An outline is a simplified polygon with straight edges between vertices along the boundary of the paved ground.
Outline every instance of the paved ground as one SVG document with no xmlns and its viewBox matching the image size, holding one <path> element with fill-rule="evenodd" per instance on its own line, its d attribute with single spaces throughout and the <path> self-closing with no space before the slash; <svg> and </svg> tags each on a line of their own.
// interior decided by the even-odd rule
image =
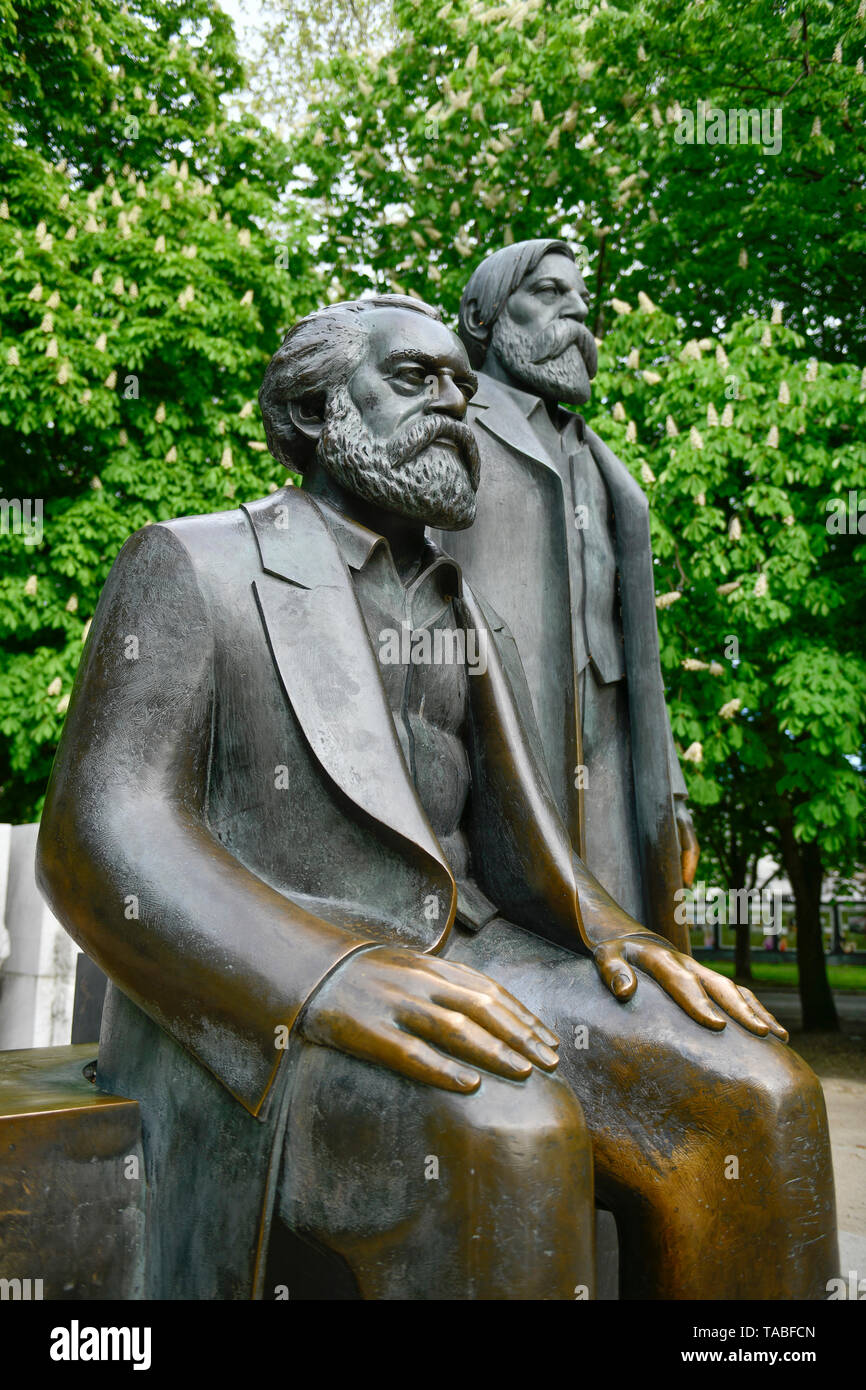
<svg viewBox="0 0 866 1390">
<path fill-rule="evenodd" d="M 866 1278 L 866 993 L 835 992 L 834 997 L 842 1028 L 841 1034 L 805 1034 L 800 1031 L 801 1015 L 797 990 L 758 985 L 754 991 L 791 1033 L 791 1043 L 821 1078 L 827 1104 L 836 1183 L 838 1221 L 840 1233 L 840 1263 L 843 1276 L 853 1269 Z"/>
</svg>

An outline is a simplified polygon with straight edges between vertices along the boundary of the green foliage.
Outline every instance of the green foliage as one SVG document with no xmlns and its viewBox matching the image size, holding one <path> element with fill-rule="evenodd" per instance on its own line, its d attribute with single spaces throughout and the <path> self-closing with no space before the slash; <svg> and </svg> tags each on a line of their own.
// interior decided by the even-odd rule
<svg viewBox="0 0 866 1390">
<path fill-rule="evenodd" d="M 748 310 L 767 316 L 780 300 L 792 325 L 813 337 L 820 355 L 833 358 L 864 344 L 866 333 L 862 288 L 866 232 L 863 60 L 866 16 L 862 3 L 810 3 L 794 9 L 765 0 L 706 0 L 685 6 L 677 0 L 636 0 L 615 5 L 533 0 L 497 5 L 453 0 L 436 9 L 424 0 L 395 0 L 396 40 L 388 53 L 340 52 L 329 67 L 333 84 L 313 114 L 303 152 L 329 233 L 324 254 L 350 290 L 369 284 L 402 285 L 454 308 L 469 268 L 504 240 L 556 234 L 587 244 L 596 284 L 596 332 L 609 320 L 610 296 L 627 295 L 630 276 L 698 333 L 713 331 Z M 729 110 L 761 110 L 781 112 L 781 149 L 759 143 L 681 144 L 675 139 L 683 111 L 697 112 L 699 100 Z"/>
<path fill-rule="evenodd" d="M 650 494 L 661 652 L 674 730 L 701 827 L 712 846 L 718 805 L 733 799 L 753 837 L 749 856 L 781 850 L 773 829 L 788 803 L 794 810 L 797 837 L 820 842 L 825 861 L 844 872 L 851 871 L 861 854 L 866 792 L 863 764 L 866 717 L 866 659 L 862 639 L 864 549 L 859 531 L 849 531 L 848 492 L 866 496 L 866 452 L 861 423 L 866 394 L 866 376 L 851 365 L 802 361 L 802 339 L 783 325 L 743 318 L 719 339 L 684 340 L 676 322 L 642 297 L 644 308 L 621 314 L 604 340 L 594 401 L 606 414 L 592 422 Z M 845 505 L 844 531 L 833 528 L 832 498 Z M 715 856 L 725 882 L 736 880 L 721 848 Z"/>
<path fill-rule="evenodd" d="M 384 48 L 393 38 L 392 5 L 387 0 L 284 0 L 264 0 L 257 13 L 258 23 L 255 34 L 248 39 L 254 52 L 250 61 L 251 87 L 251 107 L 270 114 L 277 128 L 296 126 L 315 96 L 333 88 L 327 77 L 328 61 L 332 55 L 374 45 Z"/>
<path fill-rule="evenodd" d="M 221 102 L 242 79 L 230 23 L 200 0 L 116 6 L 112 0 L 1 1 L 5 23 L 0 48 L 0 83 L 5 89 L 0 123 L 0 454 L 6 514 L 0 599 L 0 819 L 20 821 L 36 818 L 88 622 L 111 563 L 129 533 L 156 520 L 231 506 L 283 481 L 266 449 L 255 396 L 267 361 L 285 328 L 316 299 L 306 245 L 307 223 L 283 202 L 288 151 L 250 121 L 241 126 L 225 118 Z M 44 534 L 38 545 L 16 525 L 12 505 L 28 500 L 42 505 Z"/>
<path fill-rule="evenodd" d="M 310 174 L 305 188 L 327 232 L 321 258 L 347 295 L 371 286 L 419 293 L 454 314 L 468 275 L 484 254 L 511 240 L 553 235 L 581 245 L 603 362 L 591 411 L 618 406 L 618 416 L 600 421 L 601 435 L 635 467 L 650 495 L 660 595 L 679 594 L 659 611 L 663 666 L 705 852 L 701 873 L 743 884 L 766 852 L 781 858 L 779 821 L 819 845 L 825 864 L 847 869 L 862 857 L 864 671 L 862 642 L 863 568 L 858 536 L 827 532 L 826 501 L 866 484 L 862 439 L 863 382 L 850 360 L 863 357 L 866 246 L 863 58 L 866 4 L 810 3 L 793 9 L 763 0 L 601 2 L 449 0 L 436 10 L 421 0 L 394 0 L 395 37 L 390 49 L 336 53 L 299 149 Z M 728 112 L 756 110 L 759 126 L 722 143 L 681 143 L 700 101 Z M 727 634 L 741 644 L 736 665 L 723 656 Z M 620 306 L 637 300 L 661 309 L 626 315 Z"/>
<path fill-rule="evenodd" d="M 703 872 L 741 883 L 760 853 L 779 853 L 779 821 L 819 844 L 825 864 L 844 871 L 862 857 L 864 674 L 862 639 L 863 549 L 857 534 L 828 530 L 827 500 L 866 489 L 862 436 L 864 309 L 864 4 L 811 2 L 793 11 L 766 0 L 576 4 L 571 0 L 428 4 L 415 0 L 296 6 L 270 0 L 253 102 L 280 122 L 317 101 L 292 152 L 251 120 L 225 119 L 244 82 L 229 21 L 199 0 L 114 5 L 111 0 L 0 0 L 0 166 L 0 429 L 4 498 L 44 498 L 45 538 L 38 546 L 8 535 L 0 594 L 0 817 L 19 821 L 36 814 L 86 623 L 114 554 L 130 530 L 158 518 L 228 505 L 280 481 L 265 452 L 253 396 L 280 329 L 315 302 L 377 286 L 440 301 L 452 317 L 470 269 L 504 240 L 555 234 L 584 246 L 603 361 L 591 409 L 601 432 L 649 491 L 658 571 L 659 616 L 664 674 L 705 851 Z M 722 109 L 782 109 L 782 146 L 776 155 L 760 144 L 679 144 L 675 133 L 700 100 Z M 305 213 L 281 193 L 288 186 L 306 193 Z"/>
</svg>

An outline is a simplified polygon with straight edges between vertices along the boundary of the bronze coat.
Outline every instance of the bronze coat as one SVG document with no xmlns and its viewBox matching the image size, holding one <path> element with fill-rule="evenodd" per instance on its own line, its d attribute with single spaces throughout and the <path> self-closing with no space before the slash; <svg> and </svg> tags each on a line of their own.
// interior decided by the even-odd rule
<svg viewBox="0 0 866 1390">
<path fill-rule="evenodd" d="M 466 578 L 493 602 L 513 632 L 524 664 L 556 800 L 576 846 L 582 845 L 582 792 L 575 791 L 572 772 L 580 761 L 580 718 L 572 652 L 567 546 L 573 517 L 557 471 L 513 393 L 482 372 L 477 393 L 468 407 L 467 422 L 473 428 L 482 458 L 476 522 L 467 532 L 434 532 L 435 540 L 462 565 Z M 640 863 L 645 899 L 645 925 L 689 952 L 688 929 L 674 920 L 675 894 L 682 886 L 679 842 L 672 796 L 686 793 L 672 739 L 661 677 L 648 500 L 629 472 L 588 426 L 583 435 L 608 489 L 615 518 L 615 543 L 621 602 Z"/>
<path fill-rule="evenodd" d="M 146 528 L 126 542 L 106 583 L 84 651 L 46 799 L 37 856 L 40 885 L 60 920 L 127 997 L 115 995 L 100 1055 L 100 1081 L 143 1100 L 147 1130 L 169 1169 L 197 1163 L 198 1185 L 184 1184 L 189 1239 L 217 1238 L 226 1180 L 208 1184 L 201 1151 L 208 1134 L 228 1134 L 222 1146 L 253 1153 L 244 1188 L 248 1220 L 235 1254 L 222 1252 L 234 1294 L 247 1292 L 273 1197 L 265 1187 L 273 1133 L 285 1120 L 286 1068 L 293 1050 L 282 1045 L 314 991 L 351 953 L 382 940 L 434 952 L 442 947 L 459 907 L 458 890 L 409 778 L 348 569 L 313 499 L 288 487 L 243 509 Z M 634 927 L 575 856 L 549 788 L 514 639 L 466 584 L 457 601 L 488 652 L 487 672 L 470 678 L 473 871 L 502 916 L 581 955 Z M 169 1287 L 190 1240 L 178 1238 L 151 1290 Z M 208 1296 L 205 1274 L 189 1274 L 188 1296 Z M 182 1211 L 179 1190 L 156 1198 Z"/>
</svg>

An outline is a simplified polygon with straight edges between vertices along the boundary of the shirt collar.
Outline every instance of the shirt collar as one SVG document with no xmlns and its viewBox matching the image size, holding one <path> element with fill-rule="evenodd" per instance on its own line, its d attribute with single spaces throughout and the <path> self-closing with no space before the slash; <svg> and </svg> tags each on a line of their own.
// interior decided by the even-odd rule
<svg viewBox="0 0 866 1390">
<path fill-rule="evenodd" d="M 496 379 L 496 386 L 508 395 L 528 421 L 532 421 L 539 411 L 548 414 L 543 399 L 537 395 L 505 382 Z M 582 416 L 561 406 L 557 406 L 555 414 L 555 426 L 561 432 L 573 421 L 580 443 L 585 441 L 585 423 Z"/>
<path fill-rule="evenodd" d="M 343 557 L 350 568 L 357 571 L 362 570 L 378 546 L 383 546 L 390 549 L 385 538 L 356 522 L 325 499 L 317 496 L 314 500 L 322 513 Z"/>
<path fill-rule="evenodd" d="M 323 498 L 315 497 L 316 504 L 321 511 L 342 555 L 350 569 L 359 573 L 364 570 L 375 555 L 381 558 L 396 580 L 396 572 L 387 539 L 358 523 Z M 461 592 L 462 575 L 459 564 L 425 536 L 424 561 L 416 577 L 404 592 L 410 605 L 422 589 L 429 589 L 431 579 L 435 590 L 445 600 Z"/>
</svg>

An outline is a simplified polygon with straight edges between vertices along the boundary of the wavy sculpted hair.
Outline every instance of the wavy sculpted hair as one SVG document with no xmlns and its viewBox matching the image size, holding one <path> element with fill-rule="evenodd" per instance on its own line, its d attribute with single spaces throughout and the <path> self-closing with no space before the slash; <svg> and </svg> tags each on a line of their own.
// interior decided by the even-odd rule
<svg viewBox="0 0 866 1390">
<path fill-rule="evenodd" d="M 472 365 L 476 369 L 483 366 L 494 325 L 511 294 L 536 267 L 546 254 L 553 252 L 562 253 L 574 261 L 574 253 L 566 243 L 558 240 L 537 239 L 516 243 L 502 248 L 488 256 L 474 271 L 467 284 L 460 302 L 458 333 L 465 346 Z"/>
<path fill-rule="evenodd" d="M 288 408 L 292 402 L 305 402 L 318 413 L 323 413 L 329 394 L 347 382 L 362 359 L 367 339 L 367 328 L 363 321 L 365 313 L 377 308 L 397 308 L 415 311 L 441 322 L 439 310 L 419 300 L 397 294 L 380 294 L 357 300 L 340 302 L 322 308 L 305 317 L 289 330 L 268 366 L 258 397 L 265 428 L 268 447 L 272 455 L 287 468 L 302 473 L 316 446 L 294 425 Z"/>
</svg>

